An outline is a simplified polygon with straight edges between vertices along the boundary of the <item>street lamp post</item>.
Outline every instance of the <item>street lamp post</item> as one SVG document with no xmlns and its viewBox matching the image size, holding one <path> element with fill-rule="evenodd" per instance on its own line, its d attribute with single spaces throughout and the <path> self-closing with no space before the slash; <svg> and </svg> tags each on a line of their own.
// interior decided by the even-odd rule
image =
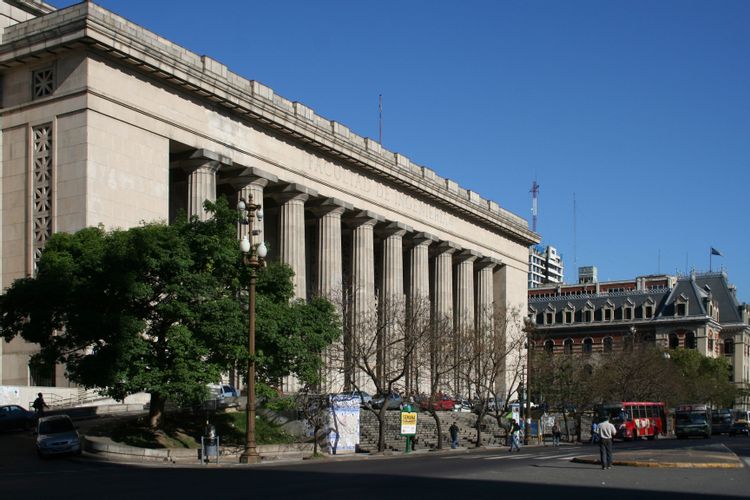
<svg viewBox="0 0 750 500">
<path fill-rule="evenodd" d="M 526 334 L 526 348 L 527 352 L 525 389 L 526 393 L 525 403 L 524 436 L 524 444 L 529 446 L 530 442 L 531 426 L 530 420 L 531 416 L 531 388 L 532 366 L 533 338 L 533 324 L 527 324 L 524 329 Z"/>
<path fill-rule="evenodd" d="M 267 253 L 267 249 L 263 241 L 257 245 L 251 245 L 250 237 L 259 234 L 259 230 L 254 230 L 254 219 L 262 220 L 263 215 L 262 206 L 252 203 L 251 197 L 246 204 L 244 200 L 239 201 L 237 206 L 240 217 L 240 225 L 248 225 L 248 231 L 242 238 L 240 242 L 240 249 L 243 254 L 243 260 L 249 271 L 248 299 L 249 303 L 248 314 L 248 353 L 247 376 L 246 429 L 245 448 L 239 459 L 240 463 L 260 463 L 260 457 L 257 451 L 255 435 L 255 363 L 254 359 L 255 351 L 255 289 L 257 277 L 257 269 L 262 265 L 263 259 Z"/>
</svg>

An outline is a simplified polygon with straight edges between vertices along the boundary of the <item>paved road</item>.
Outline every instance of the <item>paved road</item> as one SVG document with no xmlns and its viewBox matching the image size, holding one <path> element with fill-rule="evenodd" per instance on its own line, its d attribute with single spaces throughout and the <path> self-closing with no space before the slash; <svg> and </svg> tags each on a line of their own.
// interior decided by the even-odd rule
<svg viewBox="0 0 750 500">
<path fill-rule="evenodd" d="M 170 467 L 108 464 L 73 458 L 39 460 L 34 453 L 31 436 L 24 433 L 0 434 L 0 490 L 5 498 L 110 498 L 114 499 L 171 498 L 319 498 L 334 499 L 338 497 L 373 498 L 393 498 L 404 495 L 420 498 L 537 498 L 616 499 L 641 500 L 650 498 L 682 500 L 724 498 L 748 498 L 750 494 L 750 468 L 732 469 L 658 469 L 619 467 L 604 472 L 595 466 L 569 462 L 573 456 L 591 454 L 594 448 L 590 446 L 565 446 L 561 448 L 526 448 L 520 453 L 509 454 L 505 449 L 418 455 L 407 457 L 387 457 L 335 462 L 320 460 L 284 465 L 265 465 L 253 468 L 234 466 L 226 468 L 204 467 Z M 702 444 L 696 441 L 663 440 L 658 442 L 616 444 L 616 450 L 660 447 L 671 448 Z M 712 443 L 725 443 L 750 464 L 750 438 L 713 438 Z"/>
</svg>

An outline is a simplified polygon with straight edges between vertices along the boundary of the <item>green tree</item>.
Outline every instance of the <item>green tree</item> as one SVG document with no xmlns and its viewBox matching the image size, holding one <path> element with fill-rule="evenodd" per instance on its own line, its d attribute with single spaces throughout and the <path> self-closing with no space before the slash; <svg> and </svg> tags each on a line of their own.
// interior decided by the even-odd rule
<svg viewBox="0 0 750 500">
<path fill-rule="evenodd" d="M 717 358 L 707 357 L 696 350 L 687 349 L 669 350 L 671 363 L 675 366 L 680 375 L 680 389 L 678 393 L 680 399 L 672 403 L 707 403 L 717 407 L 730 407 L 737 395 L 737 388 L 730 380 L 731 366 L 725 358 Z"/>
<path fill-rule="evenodd" d="M 39 262 L 37 276 L 16 280 L 1 298 L 2 335 L 8 341 L 17 335 L 42 347 L 31 363 L 46 366 L 64 362 L 68 378 L 84 386 L 99 388 L 103 394 L 119 399 L 142 390 L 151 394 L 150 421 L 152 428 L 160 426 L 166 401 L 189 403 L 205 397 L 207 383 L 217 381 L 221 374 L 246 357 L 247 313 L 238 297 L 248 270 L 241 266 L 236 237 L 237 214 L 223 200 L 206 206 L 214 215 L 207 221 L 183 218 L 170 225 L 151 223 L 127 230 L 105 231 L 101 228 L 86 228 L 73 234 L 57 233 L 49 240 Z M 315 301 L 309 305 L 289 302 L 291 270 L 282 266 L 272 266 L 260 272 L 260 299 L 256 309 L 274 325 L 258 329 L 259 372 L 279 377 L 292 373 L 304 380 L 310 379 L 317 365 L 311 358 L 322 351 L 322 345 L 336 338 L 338 322 L 331 305 Z"/>
</svg>

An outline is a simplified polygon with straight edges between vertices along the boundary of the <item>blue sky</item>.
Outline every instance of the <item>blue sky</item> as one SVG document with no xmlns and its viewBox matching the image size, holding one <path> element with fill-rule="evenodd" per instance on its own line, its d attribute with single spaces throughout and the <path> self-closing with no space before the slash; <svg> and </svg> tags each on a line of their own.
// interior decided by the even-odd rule
<svg viewBox="0 0 750 500">
<path fill-rule="evenodd" d="M 602 281 L 658 272 L 669 273 L 708 269 L 710 245 L 725 255 L 713 259 L 714 270 L 724 265 L 742 301 L 750 301 L 750 271 L 746 222 L 750 172 L 750 2 L 742 0 L 618 1 L 404 1 L 355 2 L 350 0 L 287 1 L 101 0 L 97 3 L 197 53 L 209 55 L 245 77 L 263 82 L 288 99 L 301 101 L 321 115 L 343 123 L 361 135 L 378 138 L 378 95 L 383 94 L 383 144 L 531 220 L 530 185 L 535 178 L 540 185 L 538 233 L 564 255 L 567 281 L 576 281 L 575 265 L 597 265 Z M 76 2 L 52 0 L 59 8 Z"/>
</svg>

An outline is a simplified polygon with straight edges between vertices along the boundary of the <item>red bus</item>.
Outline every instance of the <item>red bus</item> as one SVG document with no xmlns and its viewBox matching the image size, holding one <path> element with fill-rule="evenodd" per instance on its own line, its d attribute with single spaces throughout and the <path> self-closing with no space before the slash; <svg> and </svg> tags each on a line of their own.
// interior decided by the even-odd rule
<svg viewBox="0 0 750 500">
<path fill-rule="evenodd" d="M 664 402 L 620 402 L 622 403 L 606 404 L 598 407 L 598 415 L 601 421 L 606 417 L 617 429 L 616 437 L 626 440 L 631 440 L 645 437 L 650 440 L 657 438 L 659 434 L 665 433 L 667 429 L 666 422 L 665 406 Z"/>
</svg>

